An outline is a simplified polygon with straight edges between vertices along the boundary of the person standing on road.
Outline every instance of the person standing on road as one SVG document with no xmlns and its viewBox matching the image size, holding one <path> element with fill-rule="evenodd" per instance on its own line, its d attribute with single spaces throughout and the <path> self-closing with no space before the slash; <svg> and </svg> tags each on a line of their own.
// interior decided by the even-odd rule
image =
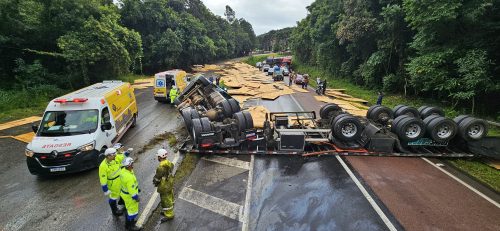
<svg viewBox="0 0 500 231">
<path fill-rule="evenodd" d="M 309 79 L 309 75 L 305 74 L 304 73 L 303 88 L 307 90 Z"/>
<path fill-rule="evenodd" d="M 378 98 L 376 104 L 378 105 L 382 105 L 383 95 L 383 94 L 380 90 L 378 93 Z"/>
<path fill-rule="evenodd" d="M 295 72 L 294 74 L 293 72 L 289 74 L 289 81 L 288 85 L 290 88 L 293 82 Z"/>
<path fill-rule="evenodd" d="M 174 218 L 174 196 L 173 189 L 174 183 L 173 170 L 174 164 L 167 159 L 168 150 L 162 149 L 157 150 L 157 158 L 160 163 L 157 168 L 156 173 L 153 180 L 153 184 L 157 187 L 157 191 L 160 195 L 162 210 L 161 216 L 162 214 L 161 222 L 164 222 Z"/>
<path fill-rule="evenodd" d="M 99 166 L 99 177 L 101 185 L 104 195 L 109 196 L 108 202 L 111 208 L 112 214 L 116 216 L 119 216 L 123 214 L 123 210 L 118 209 L 118 203 L 120 199 L 120 191 L 121 187 L 120 176 L 121 169 L 120 168 L 120 162 L 117 161 L 117 159 L 121 159 L 116 156 L 117 152 L 118 151 L 114 148 L 109 148 L 104 151 L 105 158 Z"/>
<path fill-rule="evenodd" d="M 126 229 L 129 230 L 135 230 L 133 231 L 141 230 L 141 228 L 136 226 L 136 220 L 138 215 L 139 209 L 139 188 L 136 177 L 133 170 L 133 166 L 134 160 L 130 157 L 128 157 L 123 160 L 122 165 L 122 169 L 120 177 L 121 181 L 121 191 L 120 196 L 124 199 L 125 205 L 127 211 L 126 224 Z"/>
<path fill-rule="evenodd" d="M 216 76 L 216 85 L 219 86 L 220 82 L 220 76 Z"/>
<path fill-rule="evenodd" d="M 323 89 L 321 90 L 323 90 L 322 94 L 325 95 L 326 90 L 327 86 L 327 80 L 325 77 L 325 80 L 323 82 Z"/>
<path fill-rule="evenodd" d="M 169 95 L 170 99 L 170 102 L 173 106 L 174 105 L 174 101 L 175 99 L 178 95 L 177 86 L 173 86 L 171 90 L 170 91 Z"/>
</svg>

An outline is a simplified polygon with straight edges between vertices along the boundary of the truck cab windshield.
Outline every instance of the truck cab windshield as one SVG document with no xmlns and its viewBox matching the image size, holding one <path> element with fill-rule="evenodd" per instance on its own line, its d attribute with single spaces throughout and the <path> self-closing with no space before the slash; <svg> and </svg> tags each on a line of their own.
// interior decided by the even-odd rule
<svg viewBox="0 0 500 231">
<path fill-rule="evenodd" d="M 72 110 L 70 111 L 52 111 L 46 112 L 42 120 L 41 125 L 38 132 L 38 136 L 68 136 L 82 134 L 87 134 L 95 132 L 98 126 L 98 110 Z"/>
</svg>

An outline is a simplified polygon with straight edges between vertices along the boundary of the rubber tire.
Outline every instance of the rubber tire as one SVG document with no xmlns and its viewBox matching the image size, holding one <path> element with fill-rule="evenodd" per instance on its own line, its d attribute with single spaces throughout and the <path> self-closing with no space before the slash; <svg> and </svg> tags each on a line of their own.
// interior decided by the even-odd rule
<svg viewBox="0 0 500 231">
<path fill-rule="evenodd" d="M 398 135 L 399 139 L 404 141 L 409 142 L 415 141 L 421 138 L 425 135 L 425 130 L 426 132 L 425 126 L 422 120 L 419 118 L 408 116 L 407 116 L 400 120 L 396 128 L 396 134 Z M 407 127 L 411 124 L 415 124 L 414 123 L 418 124 L 420 127 L 420 132 L 417 137 L 411 138 L 407 137 L 406 132 Z"/>
<path fill-rule="evenodd" d="M 254 128 L 254 125 L 252 116 L 250 112 L 246 111 L 242 111 L 242 113 L 244 116 L 246 123 L 246 129 L 250 129 Z"/>
<path fill-rule="evenodd" d="M 204 76 L 199 76 L 197 81 L 201 83 L 203 86 L 207 86 L 211 84 L 209 80 Z"/>
<path fill-rule="evenodd" d="M 373 121 L 381 123 L 382 122 L 387 122 L 388 120 L 393 118 L 393 111 L 389 108 L 384 106 L 380 106 L 380 107 L 375 108 L 371 111 L 370 116 L 371 117 Z M 384 113 L 384 112 L 388 114 L 387 121 L 383 120 L 379 118 L 382 113 Z"/>
<path fill-rule="evenodd" d="M 391 130 L 393 133 L 397 133 L 397 130 L 398 124 L 401 120 L 410 117 L 407 115 L 401 115 L 403 116 L 399 116 L 395 118 L 392 122 L 391 126 Z"/>
<path fill-rule="evenodd" d="M 417 109 L 420 115 L 422 114 L 423 110 L 427 108 L 428 107 L 430 107 L 425 105 L 423 106 L 422 106 Z"/>
<path fill-rule="evenodd" d="M 242 112 L 238 112 L 238 113 L 233 114 L 233 119 L 235 119 L 238 127 L 238 133 L 239 133 L 243 132 L 246 128 L 246 122 L 245 117 Z"/>
<path fill-rule="evenodd" d="M 363 129 L 362 125 L 358 118 L 351 116 L 344 116 L 335 120 L 334 126 L 332 128 L 332 132 L 334 136 L 340 140 L 345 141 L 354 141 L 360 139 L 361 134 Z M 342 133 L 342 125 L 346 123 L 353 123 L 357 128 L 356 134 L 350 137 L 345 137 Z"/>
<path fill-rule="evenodd" d="M 405 107 L 406 105 L 401 104 L 396 106 L 393 108 L 393 111 L 395 115 L 394 117 L 396 118 L 397 117 L 396 114 L 401 107 Z"/>
<path fill-rule="evenodd" d="M 241 111 L 241 109 L 239 103 L 233 98 L 227 100 L 229 103 L 231 107 L 232 111 L 233 114 L 237 112 Z"/>
<path fill-rule="evenodd" d="M 320 112 L 320 118 L 325 119 L 329 119 L 331 117 L 330 113 L 337 111 L 342 111 L 342 110 L 337 104 L 329 103 L 320 108 L 319 114 Z"/>
<path fill-rule="evenodd" d="M 439 142 L 445 142 L 450 140 L 453 139 L 456 134 L 457 134 L 458 128 L 457 124 L 452 120 L 444 117 L 438 117 L 434 119 L 432 119 L 426 127 L 427 134 L 429 135 L 432 140 Z M 449 137 L 445 138 L 441 138 L 437 136 L 437 127 L 438 127 L 444 123 L 448 123 L 451 127 L 451 133 L 452 133 Z"/>
<path fill-rule="evenodd" d="M 219 107 L 223 108 L 222 109 L 223 114 L 225 118 L 231 118 L 231 116 L 235 113 L 232 113 L 232 109 L 228 101 L 226 100 L 219 102 Z"/>
<path fill-rule="evenodd" d="M 208 118 L 209 117 L 203 117 L 199 119 L 201 120 L 200 121 L 202 126 L 202 131 L 205 132 L 211 132 L 213 131 L 211 122 L 210 121 Z"/>
<path fill-rule="evenodd" d="M 330 120 L 330 125 L 333 133 L 333 126 L 336 122 L 339 119 L 345 116 L 351 116 L 351 114 L 346 113 L 342 113 L 335 117 L 332 117 Z"/>
<path fill-rule="evenodd" d="M 137 123 L 137 115 L 135 115 L 134 114 L 132 123 L 130 127 L 132 128 L 136 127 Z"/>
<path fill-rule="evenodd" d="M 397 117 L 403 115 L 408 115 L 413 117 L 420 118 L 420 114 L 419 114 L 418 110 L 412 107 L 407 106 L 403 106 L 398 109 L 399 110 L 394 112 L 394 117 Z"/>
<path fill-rule="evenodd" d="M 372 107 L 371 105 L 367 111 L 367 114 L 366 115 L 367 119 L 372 120 L 371 116 L 370 118 L 371 112 L 372 110 L 376 108 L 382 106 L 380 105 L 372 105 Z"/>
<path fill-rule="evenodd" d="M 479 140 L 486 136 L 488 132 L 488 127 L 485 121 L 483 120 L 471 117 L 468 117 L 461 121 L 462 122 L 458 125 L 459 129 L 459 135 L 464 139 L 468 141 Z M 468 131 L 470 126 L 474 125 L 475 124 L 479 124 L 484 127 L 483 128 L 483 134 L 479 137 L 475 138 L 469 136 Z"/>
<path fill-rule="evenodd" d="M 458 125 L 460 126 L 461 122 L 465 119 L 472 116 L 468 115 L 460 115 L 458 116 L 453 119 L 457 124 Z"/>
<path fill-rule="evenodd" d="M 436 107 L 429 106 L 431 107 L 428 107 L 423 110 L 422 109 L 422 113 L 420 113 L 422 119 L 424 119 L 431 115 L 436 114 L 444 117 L 445 115 L 444 111 L 440 108 Z"/>
<path fill-rule="evenodd" d="M 198 148 L 199 143 L 198 139 L 200 136 L 200 134 L 203 130 L 203 128 L 201 124 L 201 120 L 199 119 L 193 119 L 192 122 L 193 122 L 192 131 L 193 137 L 192 135 L 193 141 L 193 143 L 196 148 Z"/>
<path fill-rule="evenodd" d="M 175 99 L 174 98 L 174 103 L 177 107 L 180 103 L 181 105 L 181 102 L 178 97 Z"/>
<path fill-rule="evenodd" d="M 186 127 L 186 128 L 191 135 L 192 122 L 191 111 L 193 109 L 189 108 L 184 108 L 186 109 L 181 110 L 181 116 L 183 117 Z"/>
<path fill-rule="evenodd" d="M 425 126 L 426 128 L 433 119 L 434 121 L 434 119 L 442 117 L 443 116 L 436 115 L 432 115 L 424 119 L 423 120 Z"/>
</svg>

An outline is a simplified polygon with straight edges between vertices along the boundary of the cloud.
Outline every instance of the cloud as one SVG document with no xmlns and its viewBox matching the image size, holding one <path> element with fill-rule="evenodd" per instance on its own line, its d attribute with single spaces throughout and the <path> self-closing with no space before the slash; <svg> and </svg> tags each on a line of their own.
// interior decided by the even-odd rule
<svg viewBox="0 0 500 231">
<path fill-rule="evenodd" d="M 243 18 L 252 24 L 254 30 L 257 35 L 265 33 L 272 30 L 295 26 L 297 22 L 306 17 L 307 13 L 306 7 L 310 5 L 314 0 L 275 0 L 271 1 L 257 0 L 202 0 L 205 5 L 215 14 L 224 17 L 225 7 L 228 4 L 236 13 L 236 18 Z"/>
</svg>

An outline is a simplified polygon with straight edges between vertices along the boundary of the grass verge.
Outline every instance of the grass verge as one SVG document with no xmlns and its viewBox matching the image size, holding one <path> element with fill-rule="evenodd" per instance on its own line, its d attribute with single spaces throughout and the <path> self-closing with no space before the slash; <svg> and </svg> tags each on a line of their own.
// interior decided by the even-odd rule
<svg viewBox="0 0 500 231">
<path fill-rule="evenodd" d="M 303 65 L 294 61 L 293 66 L 295 71 L 302 73 L 307 73 L 311 76 L 313 81 L 308 82 L 313 86 L 317 86 L 315 80 L 318 75 L 322 79 L 327 79 L 327 88 L 341 88 L 346 89 L 346 93 L 355 97 L 364 99 L 373 105 L 376 101 L 378 96 L 378 90 L 367 89 L 352 83 L 344 79 L 337 78 L 332 75 L 312 66 Z M 480 181 L 499 191 L 500 187 L 500 171 L 497 170 L 479 161 L 462 159 L 450 160 L 453 165 L 474 177 Z M 449 118 L 453 118 L 461 114 L 467 114 L 466 112 L 453 109 L 449 106 L 435 101 L 409 97 L 405 97 L 401 95 L 391 94 L 386 94 L 383 99 L 383 105 L 393 108 L 395 106 L 400 104 L 411 105 L 417 108 L 423 105 L 432 105 L 441 107 Z M 500 136 L 500 128 L 494 126 L 490 126 L 488 136 Z"/>
</svg>

